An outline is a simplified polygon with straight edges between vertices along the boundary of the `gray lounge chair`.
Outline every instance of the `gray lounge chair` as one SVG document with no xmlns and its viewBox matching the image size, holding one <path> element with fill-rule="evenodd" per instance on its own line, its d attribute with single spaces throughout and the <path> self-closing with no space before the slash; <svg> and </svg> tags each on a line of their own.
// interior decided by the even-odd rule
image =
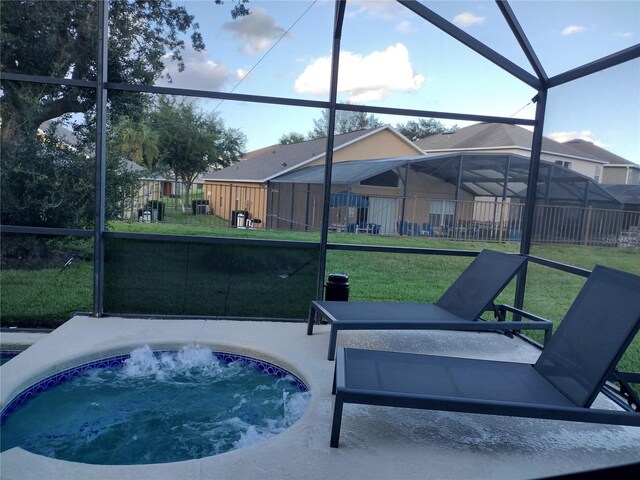
<svg viewBox="0 0 640 480">
<path fill-rule="evenodd" d="M 425 329 L 487 331 L 515 331 L 525 329 L 545 330 L 545 343 L 551 334 L 552 328 L 551 322 L 506 305 L 500 307 L 520 314 L 530 320 L 486 322 L 479 317 L 486 311 L 491 310 L 497 313 L 494 300 L 526 262 L 526 257 L 483 249 L 436 303 L 311 301 L 308 320 L 307 334 L 311 336 L 317 314 L 331 323 L 330 335 L 327 359 L 334 360 L 338 330 L 393 330 L 397 329 L 416 330 Z"/>
<path fill-rule="evenodd" d="M 640 426 L 640 412 L 589 408 L 640 327 L 640 276 L 596 266 L 558 328 L 534 365 L 529 364 L 381 351 L 339 348 L 337 357 L 333 391 L 336 395 L 330 445 L 338 447 L 343 404 L 351 403 L 561 420 Z"/>
</svg>

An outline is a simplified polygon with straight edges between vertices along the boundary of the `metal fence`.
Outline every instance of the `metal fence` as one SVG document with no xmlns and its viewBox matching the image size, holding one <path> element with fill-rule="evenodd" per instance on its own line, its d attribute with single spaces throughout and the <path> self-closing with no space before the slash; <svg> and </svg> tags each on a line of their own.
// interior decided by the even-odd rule
<svg viewBox="0 0 640 480">
<path fill-rule="evenodd" d="M 482 197 L 474 200 L 454 200 L 424 196 L 406 196 L 362 195 L 343 191 L 330 196 L 329 232 L 405 236 L 492 242 L 519 242 L 522 235 L 523 204 L 500 199 Z M 124 217 L 134 221 L 269 229 L 299 231 L 320 231 L 322 224 L 322 190 L 313 186 L 273 185 L 269 188 L 230 184 L 226 185 L 197 184 L 192 187 L 188 197 L 181 184 L 173 182 L 171 188 L 156 181 L 146 181 L 141 184 L 138 197 L 131 202 L 131 211 L 125 212 Z M 532 239 L 533 244 L 557 244 L 623 247 L 639 247 L 640 211 L 599 209 L 590 207 L 535 205 Z"/>
</svg>

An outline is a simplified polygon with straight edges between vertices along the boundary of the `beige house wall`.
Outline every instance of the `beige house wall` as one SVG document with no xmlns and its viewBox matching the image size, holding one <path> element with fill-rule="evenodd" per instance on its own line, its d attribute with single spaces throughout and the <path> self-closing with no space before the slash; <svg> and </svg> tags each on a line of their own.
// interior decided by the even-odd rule
<svg viewBox="0 0 640 480">
<path fill-rule="evenodd" d="M 617 167 L 615 168 L 605 168 L 603 175 L 603 183 L 610 184 L 626 184 L 627 180 L 627 168 L 621 168 Z"/>
<path fill-rule="evenodd" d="M 249 212 L 249 219 L 259 219 L 263 222 L 254 226 L 259 228 L 264 226 L 267 213 L 267 201 L 268 189 L 266 184 L 246 182 L 233 183 L 225 182 L 205 181 L 203 189 L 203 198 L 209 200 L 210 213 L 222 219 L 230 221 L 233 210 L 245 210 Z"/>
<path fill-rule="evenodd" d="M 541 153 L 541 160 L 543 160 L 555 163 L 556 161 L 569 162 L 571 170 L 586 176 L 592 179 L 602 181 L 602 171 L 603 163 L 587 161 L 569 157 L 545 153 Z"/>
<path fill-rule="evenodd" d="M 602 183 L 609 184 L 623 184 L 636 185 L 640 184 L 640 167 L 628 166 L 624 165 L 616 166 L 611 165 L 604 167 Z"/>
<path fill-rule="evenodd" d="M 383 130 L 377 133 L 359 141 L 338 149 L 334 153 L 333 160 L 334 164 L 340 162 L 358 160 L 391 158 L 407 156 L 423 155 L 422 151 L 403 140 L 389 130 Z M 323 165 L 327 156 L 323 156 L 306 165 Z"/>
</svg>

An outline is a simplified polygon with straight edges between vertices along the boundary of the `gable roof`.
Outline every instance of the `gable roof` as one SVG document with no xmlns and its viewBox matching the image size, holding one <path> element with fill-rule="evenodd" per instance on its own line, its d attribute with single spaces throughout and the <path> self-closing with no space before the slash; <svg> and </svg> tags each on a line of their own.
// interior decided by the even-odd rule
<svg viewBox="0 0 640 480">
<path fill-rule="evenodd" d="M 276 177 L 292 171 L 304 165 L 325 155 L 327 138 L 321 138 L 285 145 L 279 144 L 253 151 L 246 154 L 243 160 L 221 170 L 210 172 L 204 176 L 204 180 L 218 180 L 242 182 L 253 182 L 264 183 Z M 334 136 L 334 151 L 338 150 L 384 130 L 390 131 L 415 147 L 416 146 L 389 126 L 382 126 Z"/>
<path fill-rule="evenodd" d="M 563 143 L 563 144 L 572 148 L 584 155 L 587 156 L 607 161 L 609 164 L 618 165 L 630 165 L 640 168 L 640 165 L 626 159 L 615 154 L 588 141 L 580 139 L 575 139 Z"/>
<path fill-rule="evenodd" d="M 519 126 L 513 125 L 489 123 L 479 123 L 454 131 L 430 136 L 416 141 L 415 143 L 428 153 L 468 150 L 474 150 L 479 151 L 488 149 L 507 148 L 517 148 L 531 151 L 533 133 L 529 130 Z M 543 136 L 542 143 L 542 152 L 568 156 L 601 163 L 607 163 L 606 159 L 600 158 L 596 155 L 587 153 L 573 148 L 569 145 L 555 141 Z"/>
</svg>

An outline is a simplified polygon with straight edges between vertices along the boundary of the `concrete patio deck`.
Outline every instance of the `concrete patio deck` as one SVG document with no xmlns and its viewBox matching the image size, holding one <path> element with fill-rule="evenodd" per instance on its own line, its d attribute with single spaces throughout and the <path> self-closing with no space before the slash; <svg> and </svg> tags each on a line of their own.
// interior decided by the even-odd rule
<svg viewBox="0 0 640 480">
<path fill-rule="evenodd" d="M 0 399 L 3 407 L 16 394 L 37 381 L 65 368 L 103 357 L 124 353 L 146 344 L 155 349 L 192 344 L 207 346 L 215 350 L 246 354 L 274 362 L 300 376 L 310 388 L 311 398 L 304 416 L 285 432 L 251 446 L 212 457 L 176 463 L 135 466 L 112 466 L 79 464 L 47 458 L 15 448 L 0 454 L 0 478 L 5 479 L 155 479 L 341 479 L 531 479 L 632 463 L 640 461 L 640 428 L 367 406 L 345 405 L 340 448 L 329 448 L 332 407 L 331 390 L 333 363 L 326 360 L 329 328 L 318 325 L 313 336 L 306 336 L 306 325 L 301 323 L 246 322 L 218 320 L 145 320 L 118 318 L 92 318 L 78 316 L 43 338 L 0 368 Z M 426 331 L 405 332 L 341 332 L 337 344 L 352 346 L 534 363 L 539 351 L 524 341 L 494 333 Z M 3 333 L 0 337 L 3 349 L 11 349 L 12 343 L 24 342 L 18 334 Z M 601 395 L 596 406 L 614 408 L 613 403 Z"/>
</svg>

